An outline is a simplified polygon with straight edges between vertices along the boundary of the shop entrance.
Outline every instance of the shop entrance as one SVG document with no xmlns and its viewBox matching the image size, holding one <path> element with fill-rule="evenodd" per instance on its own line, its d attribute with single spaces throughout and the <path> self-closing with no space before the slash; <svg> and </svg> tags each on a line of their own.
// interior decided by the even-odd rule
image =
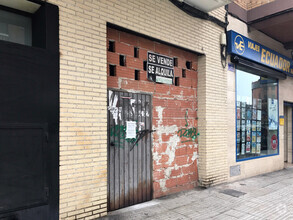
<svg viewBox="0 0 293 220">
<path fill-rule="evenodd" d="M 284 108 L 284 162 L 291 163 L 292 163 L 292 130 L 293 110 L 292 112 L 293 107 L 293 103 L 285 103 Z"/>
<path fill-rule="evenodd" d="M 151 144 L 152 120 L 151 95 L 145 94 L 124 92 L 120 91 L 108 90 L 108 211 L 114 210 L 150 200 L 152 199 L 152 163 Z"/>
</svg>

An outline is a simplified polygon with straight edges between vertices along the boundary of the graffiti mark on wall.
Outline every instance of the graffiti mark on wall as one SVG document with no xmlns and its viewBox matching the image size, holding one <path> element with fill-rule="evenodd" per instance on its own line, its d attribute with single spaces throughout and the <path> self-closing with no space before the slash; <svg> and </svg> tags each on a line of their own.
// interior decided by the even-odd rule
<svg viewBox="0 0 293 220">
<path fill-rule="evenodd" d="M 110 128 L 110 140 L 113 140 L 109 142 L 111 146 L 115 146 L 120 148 L 124 148 L 124 143 L 126 142 L 131 144 L 130 146 L 130 150 L 131 150 L 135 147 L 133 146 L 138 146 L 138 142 L 148 135 L 150 133 L 154 132 L 154 130 L 145 129 L 140 131 L 136 130 L 136 137 L 134 138 L 126 138 L 126 126 L 124 125 L 116 125 L 111 127 Z"/>
<path fill-rule="evenodd" d="M 181 139 L 183 137 L 189 139 L 187 140 L 181 141 L 181 143 L 187 142 L 191 142 L 196 140 L 198 136 L 199 135 L 201 135 L 197 132 L 197 128 L 196 127 L 192 127 L 188 128 L 189 125 L 188 120 L 188 110 L 187 108 L 185 115 L 185 122 L 186 120 L 185 128 L 180 129 L 177 133 Z"/>
<path fill-rule="evenodd" d="M 112 141 L 110 141 L 111 146 L 115 146 L 120 148 L 124 148 L 124 142 L 131 143 L 135 143 L 137 139 L 138 138 L 131 138 L 133 139 L 126 138 L 126 126 L 124 125 L 115 125 L 110 127 L 110 137 Z"/>
</svg>

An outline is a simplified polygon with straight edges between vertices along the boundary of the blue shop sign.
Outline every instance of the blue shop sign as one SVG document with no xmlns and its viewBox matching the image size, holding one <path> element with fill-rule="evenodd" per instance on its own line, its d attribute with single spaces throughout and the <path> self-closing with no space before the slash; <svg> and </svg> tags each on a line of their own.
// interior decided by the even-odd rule
<svg viewBox="0 0 293 220">
<path fill-rule="evenodd" d="M 228 31 L 228 53 L 234 54 L 248 59 L 259 63 L 269 67 L 285 73 L 289 75 L 293 74 L 293 60 L 258 43 L 236 32 L 232 31 Z"/>
</svg>

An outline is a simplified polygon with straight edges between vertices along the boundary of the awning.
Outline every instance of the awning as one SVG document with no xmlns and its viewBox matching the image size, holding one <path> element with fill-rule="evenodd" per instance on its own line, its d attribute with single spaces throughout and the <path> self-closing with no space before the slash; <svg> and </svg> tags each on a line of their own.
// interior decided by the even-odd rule
<svg viewBox="0 0 293 220">
<path fill-rule="evenodd" d="M 247 60 L 236 55 L 232 55 L 231 58 L 231 62 L 235 63 L 237 68 L 238 69 L 247 72 L 259 75 L 259 76 L 277 79 L 282 79 L 280 80 L 286 79 L 287 75 L 286 74 L 272 69 L 248 60 Z"/>
</svg>

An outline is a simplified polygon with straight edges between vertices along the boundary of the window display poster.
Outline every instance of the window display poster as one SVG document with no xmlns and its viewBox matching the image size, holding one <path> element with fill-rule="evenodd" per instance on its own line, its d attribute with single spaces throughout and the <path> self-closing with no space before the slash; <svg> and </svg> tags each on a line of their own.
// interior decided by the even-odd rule
<svg viewBox="0 0 293 220">
<path fill-rule="evenodd" d="M 252 121 L 252 131 L 256 131 L 256 121 Z"/>
<path fill-rule="evenodd" d="M 247 119 L 251 119 L 252 114 L 251 109 L 247 109 Z"/>
<path fill-rule="evenodd" d="M 242 108 L 241 111 L 241 118 L 244 119 L 245 119 L 245 108 Z"/>
<path fill-rule="evenodd" d="M 251 143 L 250 142 L 246 142 L 246 153 L 250 153 Z"/>
<path fill-rule="evenodd" d="M 252 132 L 252 142 L 256 142 L 256 132 Z"/>
<path fill-rule="evenodd" d="M 247 120 L 246 123 L 246 128 L 249 129 L 251 128 L 251 120 Z"/>
<path fill-rule="evenodd" d="M 276 150 L 278 145 L 278 139 L 277 135 L 273 134 L 271 138 L 271 148 L 274 150 Z"/>
<path fill-rule="evenodd" d="M 240 153 L 240 144 L 237 144 L 237 155 L 241 154 Z"/>
<path fill-rule="evenodd" d="M 255 120 L 257 119 L 257 111 L 258 110 L 254 109 L 252 111 L 252 119 Z"/>
<path fill-rule="evenodd" d="M 261 121 L 257 121 L 257 131 L 261 131 Z"/>
<path fill-rule="evenodd" d="M 261 146 L 261 144 L 259 143 L 257 143 L 256 148 L 256 153 L 259 154 L 260 154 Z"/>
<path fill-rule="evenodd" d="M 261 142 L 261 132 L 257 131 L 257 142 Z"/>
<path fill-rule="evenodd" d="M 237 108 L 237 119 L 240 119 L 241 115 L 240 108 Z"/>
<path fill-rule="evenodd" d="M 241 155 L 244 155 L 245 153 L 245 143 L 242 143 L 241 146 Z"/>
<path fill-rule="evenodd" d="M 261 120 L 261 110 L 257 110 L 257 120 Z"/>
<path fill-rule="evenodd" d="M 237 120 L 237 131 L 240 131 L 241 126 L 240 125 L 240 120 Z"/>
<path fill-rule="evenodd" d="M 249 142 L 250 142 L 251 138 L 251 134 L 250 129 L 246 131 L 246 141 Z"/>
<path fill-rule="evenodd" d="M 278 126 L 278 106 L 277 99 L 274 99 L 268 98 L 268 116 L 269 130 L 277 130 Z"/>
<path fill-rule="evenodd" d="M 256 153 L 256 143 L 252 143 L 251 153 Z"/>
<path fill-rule="evenodd" d="M 241 138 L 241 142 L 245 142 L 245 132 L 242 132 Z"/>
<path fill-rule="evenodd" d="M 253 99 L 253 108 L 257 108 L 257 99 Z"/>
<path fill-rule="evenodd" d="M 240 143 L 240 132 L 237 132 L 237 143 Z"/>
<path fill-rule="evenodd" d="M 257 107 L 258 109 L 262 109 L 262 100 L 260 99 L 258 99 Z"/>
<path fill-rule="evenodd" d="M 246 102 L 242 102 L 241 104 L 243 109 L 244 108 L 246 107 Z"/>
</svg>

